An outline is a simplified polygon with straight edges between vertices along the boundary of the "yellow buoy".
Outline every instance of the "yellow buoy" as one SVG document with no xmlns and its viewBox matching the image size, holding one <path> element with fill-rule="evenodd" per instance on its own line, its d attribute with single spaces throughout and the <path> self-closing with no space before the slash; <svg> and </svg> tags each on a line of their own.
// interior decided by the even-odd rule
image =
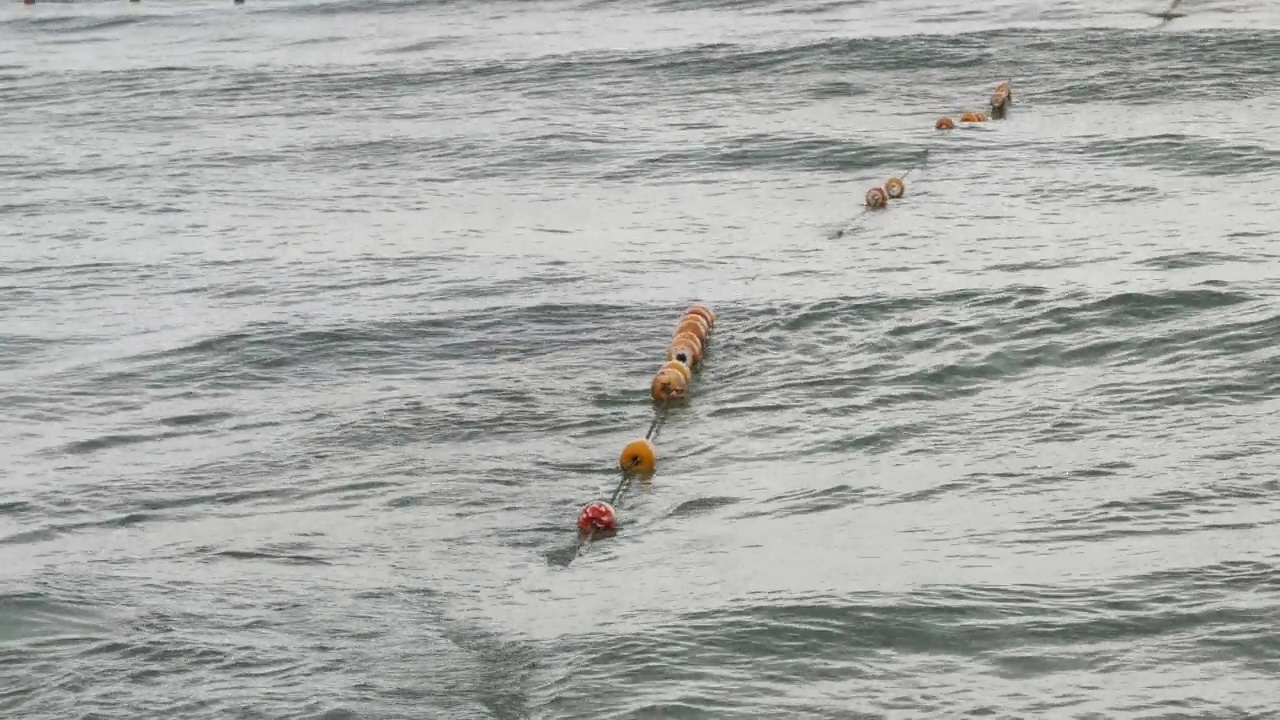
<svg viewBox="0 0 1280 720">
<path fill-rule="evenodd" d="M 691 382 L 692 376 L 690 368 L 684 364 L 675 360 L 671 360 L 664 364 L 660 369 L 660 371 L 669 369 L 674 370 L 680 373 L 684 376 L 686 383 Z"/>
<path fill-rule="evenodd" d="M 654 470 L 656 463 L 656 450 L 653 444 L 647 439 L 640 439 L 628 443 L 624 448 L 620 456 L 620 467 L 625 471 L 646 473 Z"/>
<path fill-rule="evenodd" d="M 897 199 L 902 197 L 905 193 L 905 185 L 902 179 L 895 177 L 890 177 L 884 186 L 885 190 L 889 198 Z"/>
</svg>

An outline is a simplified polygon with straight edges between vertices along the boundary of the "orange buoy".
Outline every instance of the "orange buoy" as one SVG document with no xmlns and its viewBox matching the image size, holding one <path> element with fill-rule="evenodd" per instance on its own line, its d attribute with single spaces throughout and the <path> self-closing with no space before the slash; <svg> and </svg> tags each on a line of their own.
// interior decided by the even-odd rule
<svg viewBox="0 0 1280 720">
<path fill-rule="evenodd" d="M 699 361 L 703 355 L 704 348 L 700 339 L 691 333 L 685 332 L 680 333 L 673 337 L 672 342 L 673 345 L 683 341 L 693 346 L 696 352 L 695 363 Z"/>
<path fill-rule="evenodd" d="M 935 125 L 935 129 L 940 130 L 949 130 L 954 128 L 954 122 L 948 117 L 943 117 L 938 119 Z"/>
<path fill-rule="evenodd" d="M 709 333 L 709 329 L 705 321 L 699 316 L 693 315 L 684 317 L 677 327 L 673 337 L 685 332 L 695 335 L 704 344 Z"/>
<path fill-rule="evenodd" d="M 716 316 L 709 308 L 701 304 L 695 304 L 686 311 L 686 315 L 692 313 L 700 314 L 706 321 L 709 328 L 714 327 Z"/>
<path fill-rule="evenodd" d="M 654 470 L 656 463 L 656 450 L 653 444 L 647 439 L 639 439 L 629 443 L 624 447 L 619 459 L 621 469 L 625 471 L 646 473 Z"/>
<path fill-rule="evenodd" d="M 905 193 L 905 185 L 902 179 L 896 177 L 892 177 L 885 183 L 884 187 L 889 198 L 897 199 L 903 197 Z"/>
<path fill-rule="evenodd" d="M 961 117 L 961 122 L 984 122 L 988 120 L 988 116 L 986 114 L 978 112 L 966 112 Z"/>
<path fill-rule="evenodd" d="M 693 345 L 685 341 L 674 342 L 668 347 L 667 354 L 668 361 L 675 361 L 683 364 L 692 369 L 699 357 Z"/>
<path fill-rule="evenodd" d="M 866 207 L 873 209 L 877 209 L 884 208 L 887 204 L 888 196 L 883 187 L 874 187 L 867 191 L 865 198 Z"/>
<path fill-rule="evenodd" d="M 651 382 L 651 396 L 655 402 L 663 403 L 684 398 L 687 392 L 687 381 L 682 373 L 673 369 L 661 369 L 654 377 Z"/>
<path fill-rule="evenodd" d="M 687 384 L 692 381 L 692 373 L 689 367 L 678 361 L 672 360 L 667 362 L 660 368 L 660 372 L 669 369 L 674 370 L 682 374 Z"/>
</svg>

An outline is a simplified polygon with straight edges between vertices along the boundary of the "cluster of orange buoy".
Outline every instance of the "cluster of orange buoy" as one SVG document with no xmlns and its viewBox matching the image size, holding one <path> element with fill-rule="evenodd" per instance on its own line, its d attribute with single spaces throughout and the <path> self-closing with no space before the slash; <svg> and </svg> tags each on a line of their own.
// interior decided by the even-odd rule
<svg viewBox="0 0 1280 720">
<path fill-rule="evenodd" d="M 666 350 L 666 359 L 650 382 L 650 395 L 657 408 L 658 414 L 645 437 L 628 443 L 619 455 L 619 465 L 624 474 L 610 501 L 594 501 L 585 505 L 580 511 L 577 524 L 580 538 L 588 538 L 606 536 L 616 532 L 617 516 L 613 505 L 629 483 L 632 474 L 644 474 L 653 472 L 656 466 L 657 454 L 653 439 L 664 412 L 670 405 L 681 402 L 688 397 L 693 372 L 705 355 L 707 342 L 717 317 L 706 305 L 696 304 L 688 309 L 677 324 Z"/>
<path fill-rule="evenodd" d="M 961 114 L 959 122 L 970 123 L 978 123 L 985 122 L 991 119 L 1003 119 L 1007 112 L 1008 108 L 1012 103 L 1012 93 L 1010 83 L 1006 81 L 1000 83 L 990 97 L 989 102 L 989 112 L 968 111 Z M 938 119 L 935 124 L 935 130 L 954 130 L 955 124 L 950 117 L 945 116 Z"/>
</svg>

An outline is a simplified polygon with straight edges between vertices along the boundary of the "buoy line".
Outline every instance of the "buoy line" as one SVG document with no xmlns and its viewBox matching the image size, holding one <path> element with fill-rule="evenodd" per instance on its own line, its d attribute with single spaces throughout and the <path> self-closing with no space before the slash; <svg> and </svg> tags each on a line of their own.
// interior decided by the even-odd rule
<svg viewBox="0 0 1280 720">
<path fill-rule="evenodd" d="M 857 228 L 860 221 L 866 217 L 869 212 L 886 209 L 892 200 L 898 200 L 906 196 L 905 178 L 912 172 L 926 164 L 929 156 L 930 149 L 926 148 L 920 161 L 915 165 L 899 176 L 891 176 L 883 185 L 870 188 L 865 193 L 863 211 L 847 225 L 836 232 L 833 237 L 839 238 Z M 960 114 L 959 121 L 963 123 L 982 123 L 992 119 L 1004 119 L 1013 101 L 1011 85 L 1011 81 L 1003 81 L 998 85 L 989 98 L 987 112 L 967 111 Z M 934 126 L 937 131 L 952 131 L 957 125 L 949 116 L 943 116 L 936 121 Z"/>
<path fill-rule="evenodd" d="M 650 396 L 656 406 L 654 416 L 644 437 L 627 444 L 620 453 L 618 462 L 622 475 L 607 501 L 595 500 L 580 508 L 577 521 L 579 554 L 584 546 L 596 539 L 611 537 L 617 533 L 618 519 L 616 506 L 636 475 L 650 475 L 656 469 L 657 453 L 654 442 L 670 407 L 681 403 L 688 398 L 694 370 L 705 356 L 708 338 L 716 320 L 716 314 L 700 303 L 688 308 L 678 323 L 666 350 L 666 361 L 655 374 L 650 383 Z"/>
<path fill-rule="evenodd" d="M 858 215 L 846 226 L 836 231 L 833 238 L 839 238 L 857 228 L 860 220 L 864 219 L 869 212 L 886 208 L 890 199 L 900 199 L 905 196 L 906 189 L 905 180 L 911 173 L 922 167 L 927 163 L 929 151 L 926 149 L 921 159 L 912 167 L 900 175 L 895 175 L 888 178 L 883 186 L 874 187 L 868 190 L 865 196 L 863 212 Z"/>
</svg>

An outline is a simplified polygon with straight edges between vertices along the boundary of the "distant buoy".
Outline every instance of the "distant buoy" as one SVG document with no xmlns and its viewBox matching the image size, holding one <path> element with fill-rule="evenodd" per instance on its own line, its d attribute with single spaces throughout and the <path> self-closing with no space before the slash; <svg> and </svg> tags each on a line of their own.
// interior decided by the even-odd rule
<svg viewBox="0 0 1280 720">
<path fill-rule="evenodd" d="M 988 120 L 988 116 L 984 113 L 976 112 L 966 112 L 961 117 L 961 122 L 984 122 Z"/>
<path fill-rule="evenodd" d="M 680 362 L 673 360 L 667 362 L 660 368 L 660 372 L 664 370 L 670 369 L 680 373 L 684 377 L 686 384 L 692 381 L 692 372 L 688 366 Z"/>
<path fill-rule="evenodd" d="M 700 342 L 704 344 L 709 334 L 709 328 L 705 320 L 700 315 L 689 315 L 684 318 L 677 327 L 673 337 L 681 334 L 687 332 L 697 337 Z"/>
<path fill-rule="evenodd" d="M 645 473 L 652 472 L 656 464 L 656 450 L 652 442 L 646 439 L 640 439 L 627 444 L 624 448 L 619 459 L 621 469 L 625 471 Z"/>
<path fill-rule="evenodd" d="M 688 389 L 688 382 L 683 374 L 677 370 L 664 368 L 655 374 L 651 382 L 651 396 L 655 402 L 664 403 L 681 399 L 685 397 Z"/>
<path fill-rule="evenodd" d="M 990 99 L 990 105 L 992 117 L 997 118 L 1002 118 L 1005 116 L 1008 106 L 1012 102 L 1011 88 L 1008 82 L 1002 82 L 997 87 Z"/>
<path fill-rule="evenodd" d="M 935 125 L 935 129 L 940 130 L 950 130 L 954 128 L 954 122 L 948 117 L 943 117 L 938 119 Z"/>
<path fill-rule="evenodd" d="M 594 501 L 582 507 L 577 522 L 578 529 L 584 533 L 592 530 L 608 531 L 616 529 L 617 520 L 615 510 L 609 503 L 602 501 Z"/>
<path fill-rule="evenodd" d="M 691 313 L 695 313 L 702 316 L 706 321 L 709 328 L 714 327 L 716 317 L 714 312 L 704 305 L 700 304 L 695 304 L 686 311 L 686 315 Z"/>
<path fill-rule="evenodd" d="M 896 177 L 892 177 L 885 183 L 884 187 L 889 198 L 897 199 L 903 197 L 905 193 L 905 185 L 902 179 Z"/>
<path fill-rule="evenodd" d="M 888 196 L 883 187 L 874 187 L 867 191 L 865 198 L 866 207 L 873 209 L 877 209 L 884 208 L 887 204 Z"/>
</svg>

